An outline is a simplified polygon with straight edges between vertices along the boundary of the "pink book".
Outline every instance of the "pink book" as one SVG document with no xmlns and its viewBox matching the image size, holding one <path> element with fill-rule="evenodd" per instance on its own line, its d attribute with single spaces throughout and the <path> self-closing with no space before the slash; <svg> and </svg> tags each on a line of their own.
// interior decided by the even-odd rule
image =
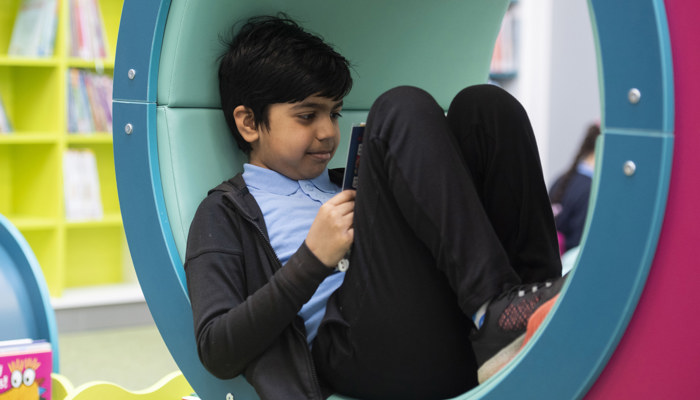
<svg viewBox="0 0 700 400">
<path fill-rule="evenodd" d="M 43 341 L 33 341 L 29 339 L 21 339 L 10 341 L 0 341 L 0 399 L 7 397 L 8 398 L 40 400 L 51 400 L 51 393 L 52 352 L 50 343 Z"/>
</svg>

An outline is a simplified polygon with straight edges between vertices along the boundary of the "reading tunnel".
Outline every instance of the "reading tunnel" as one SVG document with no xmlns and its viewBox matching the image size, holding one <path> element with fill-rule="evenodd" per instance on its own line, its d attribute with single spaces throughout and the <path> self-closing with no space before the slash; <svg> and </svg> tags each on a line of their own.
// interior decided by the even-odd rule
<svg viewBox="0 0 700 400">
<path fill-rule="evenodd" d="M 591 20 L 596 37 L 601 95 L 602 131 L 586 228 L 576 265 L 552 313 L 521 354 L 494 377 L 457 399 L 543 398 L 691 398 L 696 391 L 700 346 L 695 339 L 698 326 L 694 304 L 700 303 L 693 245 L 700 236 L 695 209 L 700 193 L 692 179 L 699 166 L 700 141 L 697 134 L 700 85 L 694 74 L 700 67 L 694 40 L 699 31 L 693 19 L 700 6 L 691 0 L 590 0 Z M 124 1 L 114 72 L 114 149 L 119 198 L 130 251 L 150 311 L 171 354 L 196 393 L 204 399 L 258 399 L 256 393 L 243 377 L 222 381 L 209 374 L 198 360 L 183 267 L 186 235 L 196 208 L 209 189 L 241 170 L 244 159 L 229 133 L 218 100 L 216 59 L 221 50 L 218 38 L 234 22 L 255 15 L 284 11 L 330 42 L 355 65 L 355 88 L 346 99 L 340 131 L 346 134 L 353 123 L 363 121 L 374 98 L 393 86 L 407 84 L 426 88 L 444 107 L 462 87 L 487 81 L 492 49 L 509 0 L 421 1 L 260 0 L 216 1 L 174 0 Z"/>
</svg>

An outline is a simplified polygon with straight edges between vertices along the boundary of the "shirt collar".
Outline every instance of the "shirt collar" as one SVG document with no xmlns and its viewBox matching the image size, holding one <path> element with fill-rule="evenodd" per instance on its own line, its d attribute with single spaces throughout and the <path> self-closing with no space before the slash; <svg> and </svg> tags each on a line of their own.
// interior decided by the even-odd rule
<svg viewBox="0 0 700 400">
<path fill-rule="evenodd" d="M 247 163 L 245 163 L 243 176 L 247 185 L 257 189 L 280 195 L 290 195 L 296 192 L 300 188 L 299 181 L 293 180 L 275 171 Z M 317 177 L 309 180 L 317 189 L 327 193 L 334 193 L 338 191 L 338 187 L 330 181 L 327 169 Z"/>
</svg>

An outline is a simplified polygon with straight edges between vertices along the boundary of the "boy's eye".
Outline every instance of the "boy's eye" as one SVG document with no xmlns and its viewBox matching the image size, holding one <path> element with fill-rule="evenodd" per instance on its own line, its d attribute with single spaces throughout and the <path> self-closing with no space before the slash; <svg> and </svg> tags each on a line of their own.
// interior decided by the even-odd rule
<svg viewBox="0 0 700 400">
<path fill-rule="evenodd" d="M 335 112 L 331 113 L 331 115 L 332 120 L 333 119 L 337 119 L 343 116 L 342 115 L 340 112 Z"/>
<path fill-rule="evenodd" d="M 303 120 L 307 120 L 307 121 L 312 119 L 315 117 L 315 113 L 308 113 L 306 114 L 299 114 L 298 117 Z"/>
</svg>

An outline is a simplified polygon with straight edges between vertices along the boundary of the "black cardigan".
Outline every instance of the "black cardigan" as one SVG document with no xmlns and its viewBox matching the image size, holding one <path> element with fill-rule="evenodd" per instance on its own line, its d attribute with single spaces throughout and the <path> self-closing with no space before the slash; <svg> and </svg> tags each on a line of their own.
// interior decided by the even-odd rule
<svg viewBox="0 0 700 400">
<path fill-rule="evenodd" d="M 310 299 L 320 283 L 333 271 L 321 263 L 303 243 L 283 268 L 270 245 L 262 213 L 240 174 L 212 190 L 199 206 L 190 228 L 187 245 L 185 268 L 188 289 L 193 311 L 194 325 L 199 357 L 206 369 L 219 378 L 228 379 L 243 373 L 263 399 L 324 399 L 331 393 L 319 383 L 307 343 L 303 320 L 297 315 L 303 304 Z M 334 181 L 339 177 L 335 171 L 330 175 Z"/>
</svg>

